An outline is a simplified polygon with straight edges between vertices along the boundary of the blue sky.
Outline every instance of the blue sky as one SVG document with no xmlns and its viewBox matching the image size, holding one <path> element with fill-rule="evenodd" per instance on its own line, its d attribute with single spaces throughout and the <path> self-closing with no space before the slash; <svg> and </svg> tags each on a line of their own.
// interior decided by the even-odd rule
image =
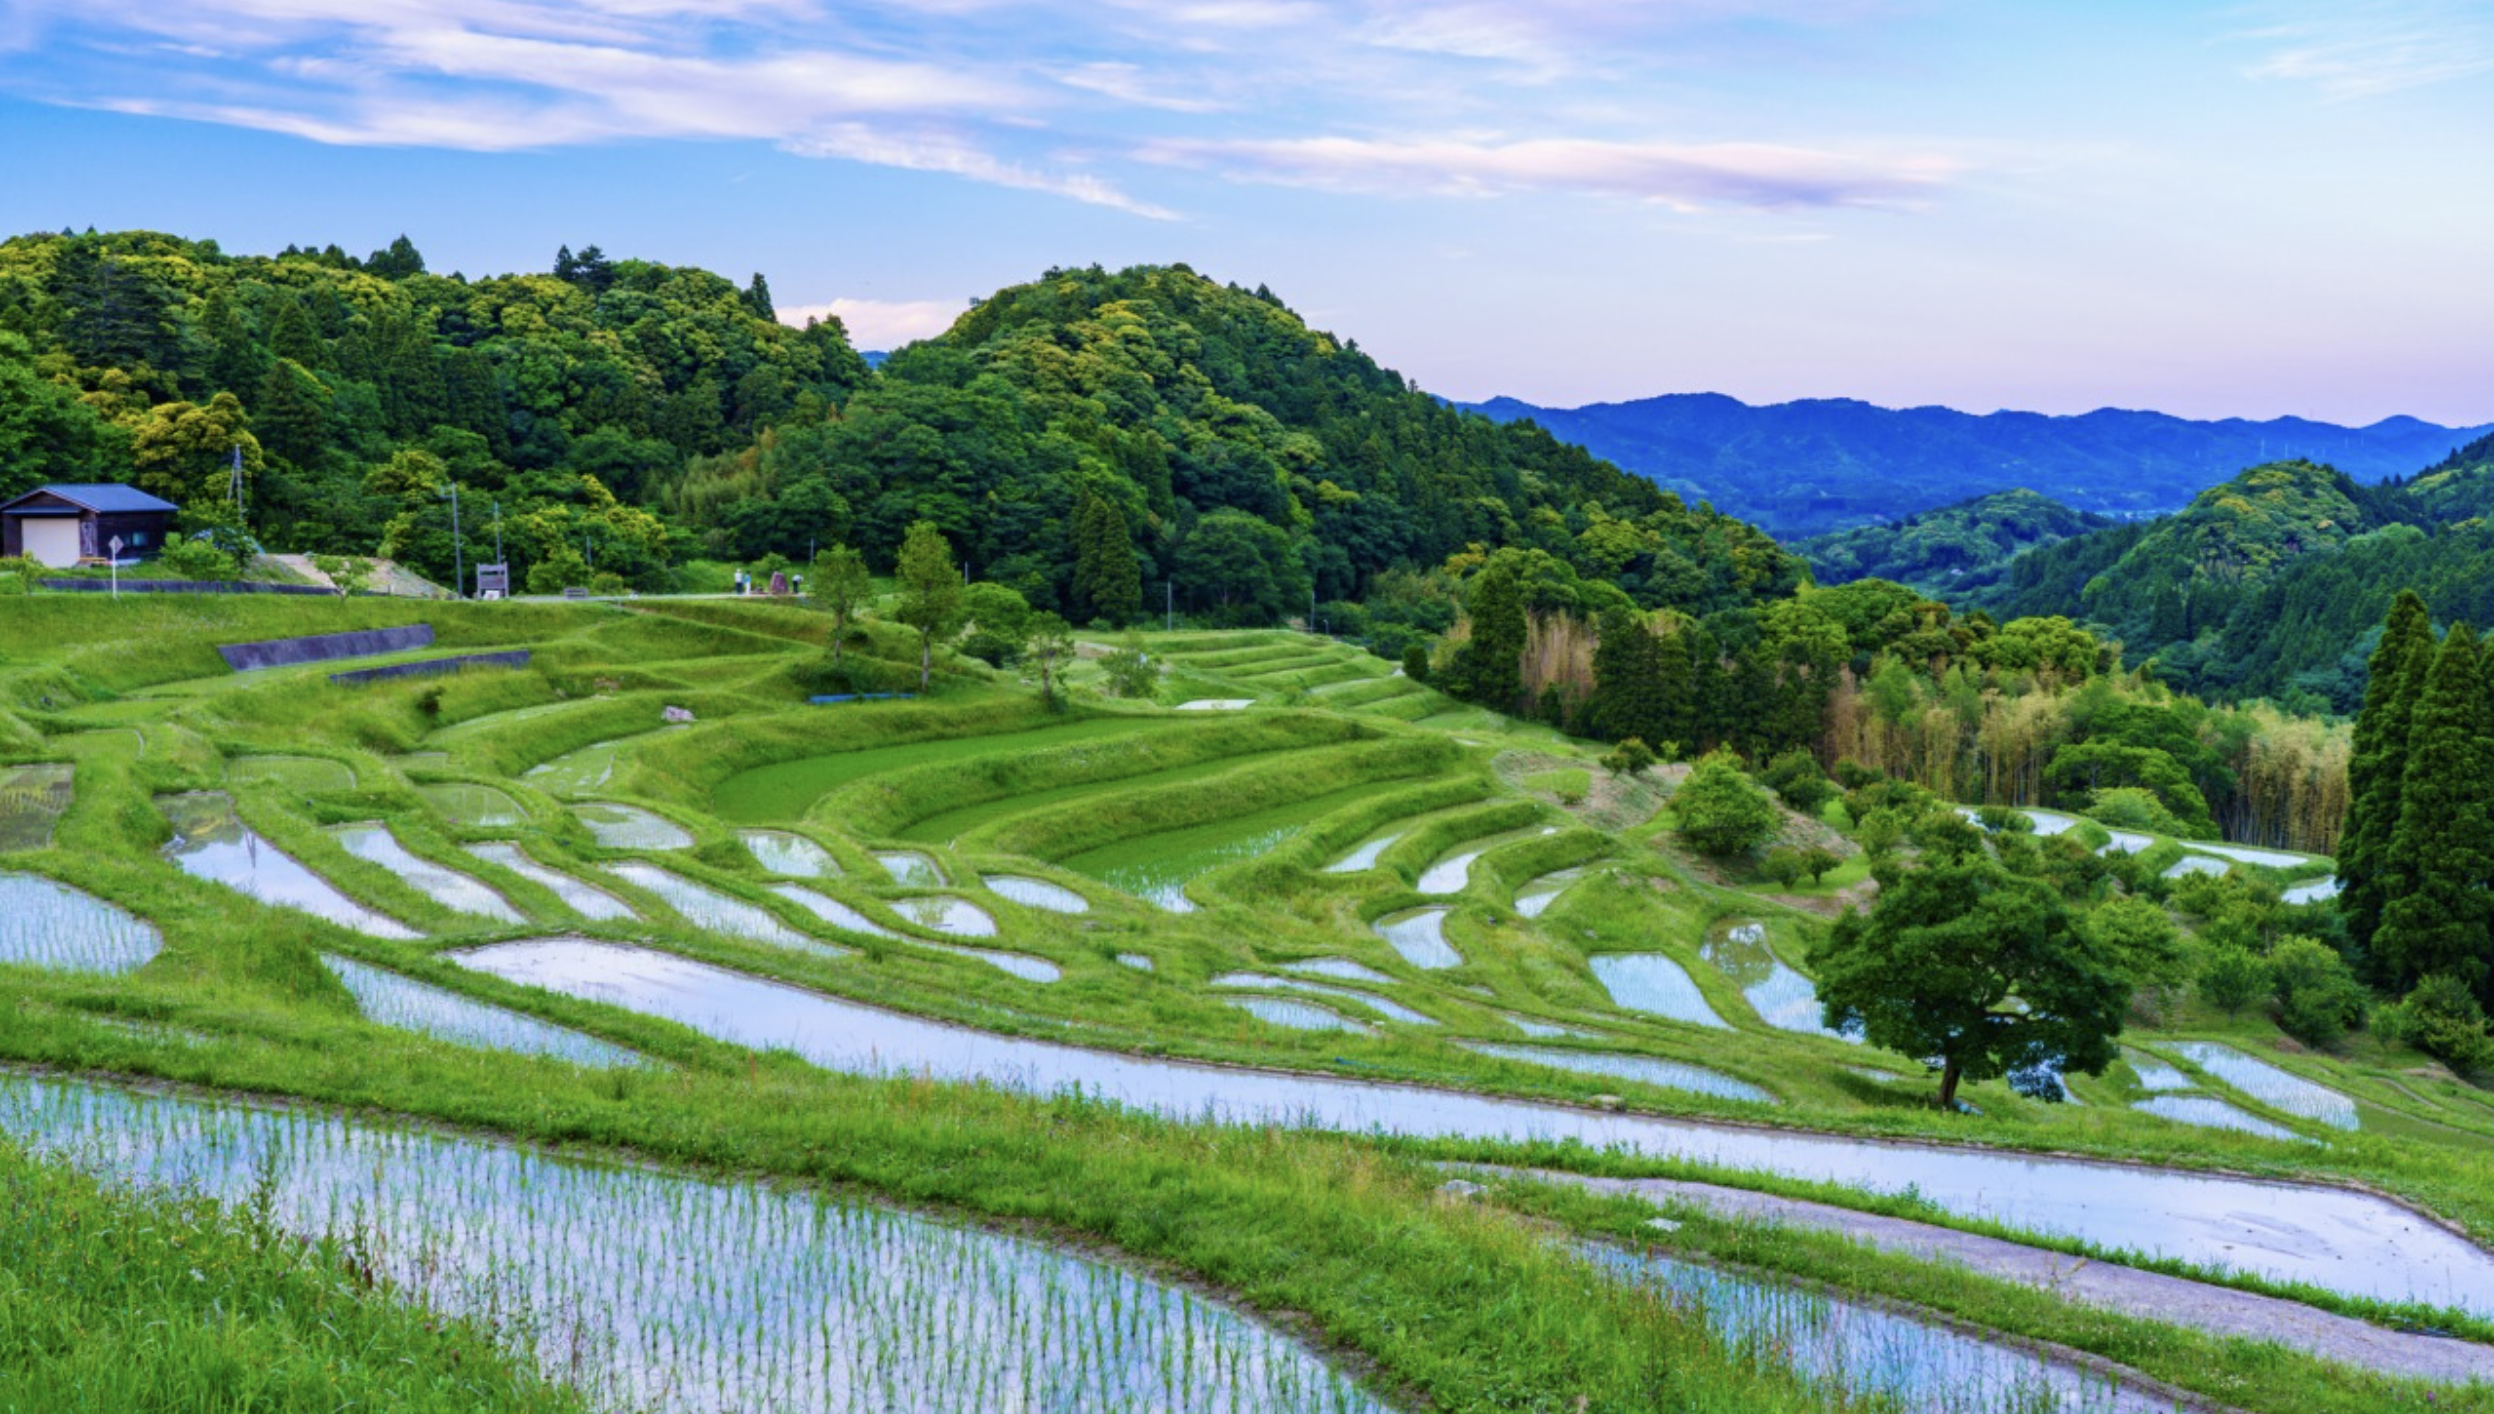
<svg viewBox="0 0 2494 1414">
<path fill-rule="evenodd" d="M 869 347 L 935 331 L 973 297 L 1055 265 L 1175 261 L 1277 294 L 1439 393 L 1568 404 L 1680 391 L 2072 412 L 2113 404 L 2205 415 L 2494 420 L 2494 285 L 2484 257 L 2494 222 L 2494 5 L 2437 0 L 2025 3 L 1936 0 L 881 0 L 0 0 L 0 229 L 151 227 L 263 252 L 294 241 L 373 249 L 405 230 L 438 270 L 544 269 L 560 243 L 768 277 L 784 310 L 837 309 Z"/>
</svg>

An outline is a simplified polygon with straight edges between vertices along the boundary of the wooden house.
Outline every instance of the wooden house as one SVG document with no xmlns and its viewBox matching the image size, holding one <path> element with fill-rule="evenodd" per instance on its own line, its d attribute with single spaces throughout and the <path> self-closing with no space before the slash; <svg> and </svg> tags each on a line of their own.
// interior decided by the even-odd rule
<svg viewBox="0 0 2494 1414">
<path fill-rule="evenodd" d="M 102 561 L 112 556 L 111 543 L 117 536 L 123 543 L 118 557 L 125 563 L 157 555 L 167 541 L 178 506 L 150 494 L 122 484 L 45 485 L 0 505 L 0 557 L 29 556 L 53 568 L 68 568 L 87 561 Z"/>
</svg>

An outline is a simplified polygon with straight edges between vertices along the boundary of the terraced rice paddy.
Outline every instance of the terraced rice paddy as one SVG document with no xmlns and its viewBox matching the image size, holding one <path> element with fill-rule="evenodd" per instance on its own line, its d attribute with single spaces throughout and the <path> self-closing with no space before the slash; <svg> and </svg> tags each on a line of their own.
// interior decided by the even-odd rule
<svg viewBox="0 0 2494 1414">
<path fill-rule="evenodd" d="M 894 882 L 906 887 L 939 887 L 948 883 L 941 869 L 930 856 L 912 851 L 877 852 L 874 858 Z"/>
<path fill-rule="evenodd" d="M 827 849 L 810 839 L 783 831 L 750 830 L 740 832 L 739 838 L 749 852 L 766 872 L 786 878 L 819 879 L 839 876 L 842 872 L 837 861 Z"/>
<path fill-rule="evenodd" d="M 1990 1342 L 1872 1305 L 1799 1290 L 1677 1259 L 1588 1246 L 1587 1258 L 1617 1279 L 1643 1286 L 1706 1324 L 1735 1349 L 1796 1370 L 1815 1386 L 1876 1406 L 1921 1414 L 2172 1414 L 2174 1403 L 2120 1385 L 2101 1375 L 2047 1362 L 2028 1351 Z"/>
<path fill-rule="evenodd" d="M 2183 847 L 2187 850 L 2219 856 L 2234 861 L 2269 868 L 2293 868 L 2314 862 L 2313 857 L 2284 851 L 2260 849 L 2247 846 L 2197 841 L 2185 841 Z"/>
<path fill-rule="evenodd" d="M 871 919 L 845 903 L 814 890 L 792 884 L 771 886 L 771 893 L 798 905 L 834 927 L 866 936 L 885 938 L 900 938 L 900 934 Z"/>
<path fill-rule="evenodd" d="M 228 780 L 237 786 L 253 786 L 297 796 L 354 791 L 358 785 L 354 771 L 344 763 L 324 758 L 281 755 L 242 757 L 227 764 Z"/>
<path fill-rule="evenodd" d="M 187 873 L 234 890 L 270 906 L 292 908 L 371 936 L 391 940 L 412 940 L 420 935 L 405 925 L 357 901 L 261 838 L 238 819 L 228 795 L 205 792 L 159 797 L 157 803 L 174 828 L 175 838 L 165 849 L 166 856 Z"/>
<path fill-rule="evenodd" d="M 950 896 L 920 896 L 893 901 L 891 906 L 897 914 L 918 925 L 955 936 L 970 937 L 994 937 L 998 930 L 994 918 L 968 900 Z"/>
<path fill-rule="evenodd" d="M 2308 905 L 2335 899 L 2341 894 L 2342 886 L 2338 879 L 2331 877 L 2298 884 L 2283 890 L 2280 900 L 2291 905 Z"/>
<path fill-rule="evenodd" d="M 554 1058 L 590 1068 L 629 1067 L 644 1063 L 636 1054 L 586 1035 L 347 958 L 324 954 L 322 961 L 354 998 L 365 1017 L 376 1024 L 407 1030 L 466 1047 Z"/>
<path fill-rule="evenodd" d="M 1090 903 L 1081 894 L 1052 882 L 1020 876 L 991 874 L 982 877 L 981 882 L 990 892 L 1024 906 L 1060 914 L 1081 914 L 1090 911 Z"/>
<path fill-rule="evenodd" d="M 1172 830 L 1083 851 L 1056 862 L 1062 867 L 1091 877 L 1172 913 L 1194 912 L 1198 905 L 1188 892 L 1188 884 L 1220 868 L 1262 857 L 1300 833 L 1317 819 L 1377 794 L 1379 787 L 1359 787 L 1190 828 Z"/>
<path fill-rule="evenodd" d="M 667 851 L 688 849 L 695 843 L 691 834 L 680 826 L 640 807 L 604 802 L 592 802 L 572 806 L 572 812 L 601 848 L 620 850 L 656 850 Z"/>
<path fill-rule="evenodd" d="M 469 782 L 452 782 L 417 786 L 417 792 L 431 807 L 453 826 L 465 829 L 504 829 L 526 824 L 530 817 L 523 807 L 507 793 L 493 787 Z"/>
<path fill-rule="evenodd" d="M 74 800 L 74 767 L 68 764 L 39 764 L 20 766 L 0 766 L 0 853 L 38 850 L 50 847 L 57 822 Z"/>
<path fill-rule="evenodd" d="M 2229 866 L 2224 860 L 2197 855 L 2187 855 L 2164 870 L 2162 878 L 2175 879 L 2190 875 L 2222 875 L 2228 872 Z"/>
<path fill-rule="evenodd" d="M 1210 986 L 1226 988 L 1300 991 L 1353 1002 L 1393 1021 L 1411 1025 L 1434 1026 L 1438 1024 L 1434 1018 L 1396 1002 L 1354 989 L 1306 981 L 1296 977 L 1279 977 L 1254 973 L 1234 972 L 1217 975 L 1211 979 Z"/>
<path fill-rule="evenodd" d="M 1042 984 L 1054 983 L 1062 979 L 1062 969 L 1055 963 L 1028 954 L 911 939 L 913 945 L 980 962 L 1022 980 Z"/>
<path fill-rule="evenodd" d="M 1636 1055 L 1482 1042 L 1463 1042 L 1463 1048 L 1477 1053 L 1570 1072 L 1635 1081 L 1661 1087 L 1765 1104 L 1777 1104 L 1776 1096 L 1763 1088 L 1697 1065 Z"/>
<path fill-rule="evenodd" d="M 2184 1041 L 2171 1043 L 2172 1050 L 2226 1084 L 2273 1109 L 2342 1130 L 2356 1130 L 2360 1124 L 2355 1103 L 2346 1096 L 2219 1043 Z"/>
<path fill-rule="evenodd" d="M 1079 1087 L 1086 1096 L 1166 1115 L 1243 1124 L 1297 1124 L 1344 1132 L 1574 1142 L 1891 1193 L 1910 1187 L 1940 1211 L 1984 1217 L 2021 1229 L 2394 1301 L 2424 1300 L 2494 1315 L 2494 1255 L 2392 1203 L 2358 1192 L 1964 1148 L 1922 1148 L 1864 1139 L 1590 1111 L 1446 1090 L 1188 1064 L 980 1032 L 840 1000 L 651 950 L 584 939 L 558 939 L 475 948 L 452 959 L 511 980 L 671 1019 L 740 1046 L 787 1049 L 825 1068 L 851 1073 L 977 1080 L 1037 1095 Z"/>
<path fill-rule="evenodd" d="M 1223 996 L 1218 999 L 1269 1024 L 1293 1030 L 1365 1033 L 1368 1028 L 1322 1006 L 1280 998 L 1253 996 Z"/>
<path fill-rule="evenodd" d="M 1441 970 L 1462 966 L 1464 961 L 1460 953 L 1447 942 L 1443 929 L 1450 910 L 1443 906 L 1408 911 L 1379 919 L 1373 926 L 1375 932 L 1412 966 L 1428 970 Z"/>
<path fill-rule="evenodd" d="M 952 736 L 894 746 L 833 753 L 762 766 L 731 775 L 712 790 L 715 811 L 727 821 L 748 823 L 799 820 L 824 796 L 854 782 L 908 768 L 991 756 L 1008 757 L 1085 741 L 1121 738 L 1170 726 L 1164 718 L 1111 716 L 1089 718 L 1034 729 L 991 734 Z"/>
<path fill-rule="evenodd" d="M 1711 929 L 1700 956 L 1736 985 L 1762 1020 L 1776 1029 L 1855 1040 L 1860 1037 L 1830 1030 L 1823 1025 L 1823 1013 L 1812 981 L 1783 963 L 1773 950 L 1765 924 L 1745 919 L 1720 922 Z"/>
<path fill-rule="evenodd" d="M 153 926 L 112 905 L 50 879 L 28 874 L 0 872 L 0 964 L 61 972 L 112 975 L 131 972 L 145 965 L 162 950 L 162 936 Z"/>
<path fill-rule="evenodd" d="M 385 868 L 411 887 L 454 912 L 515 924 L 525 922 L 524 916 L 506 900 L 478 880 L 408 852 L 385 827 L 374 823 L 333 827 L 330 833 L 349 854 Z"/>
<path fill-rule="evenodd" d="M 1609 954 L 1591 958 L 1589 967 L 1619 1007 L 1702 1027 L 1730 1030 L 1729 1025 L 1716 1014 L 1680 963 L 1659 954 Z"/>
<path fill-rule="evenodd" d="M 2215 1097 L 2199 1095 L 2158 1095 L 2132 1104 L 2134 1110 L 2192 1126 L 2229 1130 L 2282 1140 L 2298 1140 L 2303 1137 L 2283 1127 L 2253 1115 Z"/>
<path fill-rule="evenodd" d="M 766 945 L 824 956 L 845 956 L 847 951 L 813 939 L 788 927 L 766 910 L 657 866 L 629 861 L 611 866 L 608 871 L 623 881 L 652 894 L 697 929 Z"/>
<path fill-rule="evenodd" d="M 540 789 L 559 796 L 584 795 L 607 788 L 613 781 L 624 751 L 633 746 L 638 738 L 620 738 L 591 744 L 538 765 L 526 772 L 525 779 Z"/>
<path fill-rule="evenodd" d="M 613 895 L 576 877 L 546 867 L 529 858 L 518 846 L 506 843 L 481 843 L 466 846 L 469 854 L 511 872 L 554 894 L 568 908 L 587 920 L 602 921 L 637 918 L 631 908 Z"/>
<path fill-rule="evenodd" d="M 1146 972 L 1156 971 L 1156 964 L 1150 956 L 1136 953 L 1120 952 L 1113 958 L 1117 963 L 1135 970 Z"/>
<path fill-rule="evenodd" d="M 1281 970 L 1302 975 L 1330 977 L 1336 980 L 1388 985 L 1394 979 L 1348 959 L 1325 958 L 1284 964 Z"/>
<path fill-rule="evenodd" d="M 355 1243 L 380 1278 L 451 1314 L 488 1317 L 552 1376 L 580 1388 L 599 1408 L 664 1408 L 703 1414 L 814 1414 L 829 1410 L 980 1414 L 997 1409 L 1183 1411 L 1187 1414 L 1383 1414 L 1377 1403 L 1290 1340 L 1178 1288 L 1028 1241 L 806 1191 L 704 1181 L 635 1168 L 606 1167 L 458 1137 L 372 1128 L 319 1114 L 216 1105 L 73 1082 L 0 1075 L 0 1130 L 121 1185 L 172 1188 L 239 1203 L 255 1192 L 281 1230 Z"/>
<path fill-rule="evenodd" d="M 1545 874 L 1529 881 L 1517 891 L 1514 901 L 1515 912 L 1528 919 L 1538 918 L 1588 871 L 1580 867 Z"/>
<path fill-rule="evenodd" d="M 1355 873 L 1375 867 L 1384 851 L 1409 833 L 1408 828 L 1399 828 L 1371 837 L 1340 858 L 1326 865 L 1323 872 L 1332 874 Z"/>
</svg>

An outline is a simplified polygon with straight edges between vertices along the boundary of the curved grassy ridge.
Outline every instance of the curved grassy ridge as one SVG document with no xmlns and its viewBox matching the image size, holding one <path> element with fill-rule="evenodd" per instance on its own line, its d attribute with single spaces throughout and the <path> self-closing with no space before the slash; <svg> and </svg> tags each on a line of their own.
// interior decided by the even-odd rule
<svg viewBox="0 0 2494 1414">
<path fill-rule="evenodd" d="M 1254 762 L 1198 781 L 1139 789 L 1104 800 L 1086 800 L 1007 819 L 963 839 L 962 846 L 1051 860 L 1158 831 L 1180 828 L 1293 803 L 1326 791 L 1413 777 L 1444 769 L 1462 758 L 1449 743 L 1425 738 L 1364 739 L 1353 725 L 1320 717 L 1295 720 L 1326 724 L 1343 744 L 1299 751 L 1282 760 Z"/>
<path fill-rule="evenodd" d="M 369 1285 L 355 1256 L 338 1243 L 307 1244 L 280 1236 L 249 1213 L 202 1202 L 118 1192 L 0 1142 L 0 1409 L 35 1411 L 247 1409 L 274 1414 L 328 1414 L 351 1407 L 425 1414 L 509 1411 L 549 1414 L 585 1409 L 578 1397 L 543 1380 L 524 1358 L 497 1347 L 491 1331 L 474 1322 L 448 1320 Z"/>
<path fill-rule="evenodd" d="M 1371 886 L 1361 872 L 1335 875 L 1323 872 L 1326 866 L 1368 838 L 1400 822 L 1479 802 L 1491 790 L 1488 782 L 1476 775 L 1457 775 L 1381 795 L 1324 817 L 1265 857 L 1233 867 L 1223 875 L 1222 893 L 1241 901 L 1282 908 L 1292 907 L 1312 891 L 1326 901 L 1338 894 L 1364 891 Z"/>
<path fill-rule="evenodd" d="M 1378 867 L 1399 876 L 1406 885 L 1413 884 L 1432 863 L 1463 846 L 1543 822 L 1549 813 L 1535 802 L 1510 799 L 1484 805 L 1480 809 L 1452 814 L 1421 823 L 1379 855 Z"/>
<path fill-rule="evenodd" d="M 637 754 L 628 778 L 636 791 L 691 806 L 715 809 L 728 819 L 797 819 L 803 809 L 788 809 L 769 782 L 738 779 L 771 772 L 819 778 L 789 795 L 808 804 L 839 784 L 876 769 L 871 754 L 921 745 L 999 737 L 1091 718 L 1093 712 L 1053 713 L 1032 698 L 980 695 L 958 701 L 861 703 L 757 712 L 726 721 L 701 722 Z"/>
<path fill-rule="evenodd" d="M 1004 817 L 1047 810 L 1060 802 L 1150 788 L 1148 777 L 1213 766 L 1228 760 L 1361 740 L 1369 733 L 1356 723 L 1314 716 L 1252 716 L 1177 722 L 1129 734 L 1021 752 L 1001 751 L 910 767 L 862 780 L 822 798 L 810 814 L 866 836 L 895 836 L 933 822 L 968 822 L 941 832 L 978 848 L 994 830 L 982 827 Z M 1036 853 L 998 844 L 1003 852 Z"/>
</svg>

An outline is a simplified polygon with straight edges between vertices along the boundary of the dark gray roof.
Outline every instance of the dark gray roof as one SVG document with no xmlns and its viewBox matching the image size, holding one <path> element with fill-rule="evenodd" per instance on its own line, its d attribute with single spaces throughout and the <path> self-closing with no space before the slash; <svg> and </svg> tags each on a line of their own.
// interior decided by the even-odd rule
<svg viewBox="0 0 2494 1414">
<path fill-rule="evenodd" d="M 35 495 L 49 494 L 96 513 L 171 512 L 180 509 L 174 504 L 124 484 L 65 484 L 41 486 L 1 506 L 3 511 Z"/>
</svg>

